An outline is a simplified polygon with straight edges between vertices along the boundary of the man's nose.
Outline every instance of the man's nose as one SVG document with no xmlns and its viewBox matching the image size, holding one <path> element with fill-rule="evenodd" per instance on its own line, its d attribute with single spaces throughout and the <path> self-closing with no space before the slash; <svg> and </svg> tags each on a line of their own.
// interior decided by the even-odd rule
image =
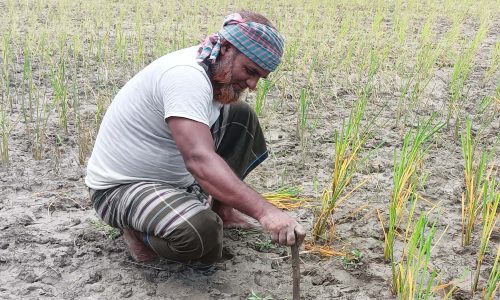
<svg viewBox="0 0 500 300">
<path fill-rule="evenodd" d="M 246 83 L 249 89 L 254 90 L 256 89 L 259 78 L 260 77 L 252 77 L 248 79 Z"/>
</svg>

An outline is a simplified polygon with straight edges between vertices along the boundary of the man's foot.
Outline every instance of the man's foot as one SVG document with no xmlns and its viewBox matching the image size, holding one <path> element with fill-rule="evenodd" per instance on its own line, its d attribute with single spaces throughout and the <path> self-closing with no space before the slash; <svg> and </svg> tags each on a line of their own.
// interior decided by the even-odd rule
<svg viewBox="0 0 500 300">
<path fill-rule="evenodd" d="M 253 229 L 259 227 L 253 221 L 250 217 L 237 210 L 233 208 L 223 204 L 218 201 L 214 201 L 212 208 L 215 212 L 219 215 L 223 222 L 223 228 L 228 228 Z"/>
<path fill-rule="evenodd" d="M 138 262 L 143 262 L 153 260 L 159 256 L 151 249 L 144 244 L 142 237 L 142 233 L 131 229 L 123 229 L 123 237 L 126 244 L 128 248 L 130 254 L 133 259 Z"/>
</svg>

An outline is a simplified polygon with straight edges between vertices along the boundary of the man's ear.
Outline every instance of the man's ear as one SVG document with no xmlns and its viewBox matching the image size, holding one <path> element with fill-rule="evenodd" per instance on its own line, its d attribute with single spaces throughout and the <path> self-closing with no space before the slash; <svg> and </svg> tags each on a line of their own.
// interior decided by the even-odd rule
<svg viewBox="0 0 500 300">
<path fill-rule="evenodd" d="M 221 44 L 221 48 L 220 53 L 223 55 L 225 55 L 227 51 L 229 51 L 232 47 L 232 46 L 228 41 L 224 40 Z"/>
</svg>

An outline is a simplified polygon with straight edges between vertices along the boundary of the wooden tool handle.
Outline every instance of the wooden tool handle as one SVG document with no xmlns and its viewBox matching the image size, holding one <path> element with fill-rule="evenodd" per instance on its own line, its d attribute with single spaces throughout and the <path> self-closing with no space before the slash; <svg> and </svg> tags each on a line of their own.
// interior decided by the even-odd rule
<svg viewBox="0 0 500 300">
<path fill-rule="evenodd" d="M 297 244 L 295 244 L 291 246 L 292 261 L 292 265 L 293 287 L 293 300 L 299 300 L 300 298 L 300 269 L 299 248 Z"/>
</svg>

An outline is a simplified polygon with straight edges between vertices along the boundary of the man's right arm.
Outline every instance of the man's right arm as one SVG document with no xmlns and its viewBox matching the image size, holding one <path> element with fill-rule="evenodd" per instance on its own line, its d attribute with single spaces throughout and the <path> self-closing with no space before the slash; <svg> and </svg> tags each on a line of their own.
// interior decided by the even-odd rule
<svg viewBox="0 0 500 300">
<path fill-rule="evenodd" d="M 258 220 L 265 229 L 270 232 L 273 240 L 282 244 L 291 245 L 295 244 L 295 234 L 297 234 L 298 244 L 302 243 L 305 236 L 305 229 L 291 217 L 268 202 L 258 193 L 249 187 L 237 177 L 224 160 L 215 152 L 209 127 L 205 124 L 181 117 L 169 117 L 167 121 L 178 148 L 182 155 L 188 171 L 192 174 L 205 191 L 225 204 L 238 210 Z"/>
</svg>

